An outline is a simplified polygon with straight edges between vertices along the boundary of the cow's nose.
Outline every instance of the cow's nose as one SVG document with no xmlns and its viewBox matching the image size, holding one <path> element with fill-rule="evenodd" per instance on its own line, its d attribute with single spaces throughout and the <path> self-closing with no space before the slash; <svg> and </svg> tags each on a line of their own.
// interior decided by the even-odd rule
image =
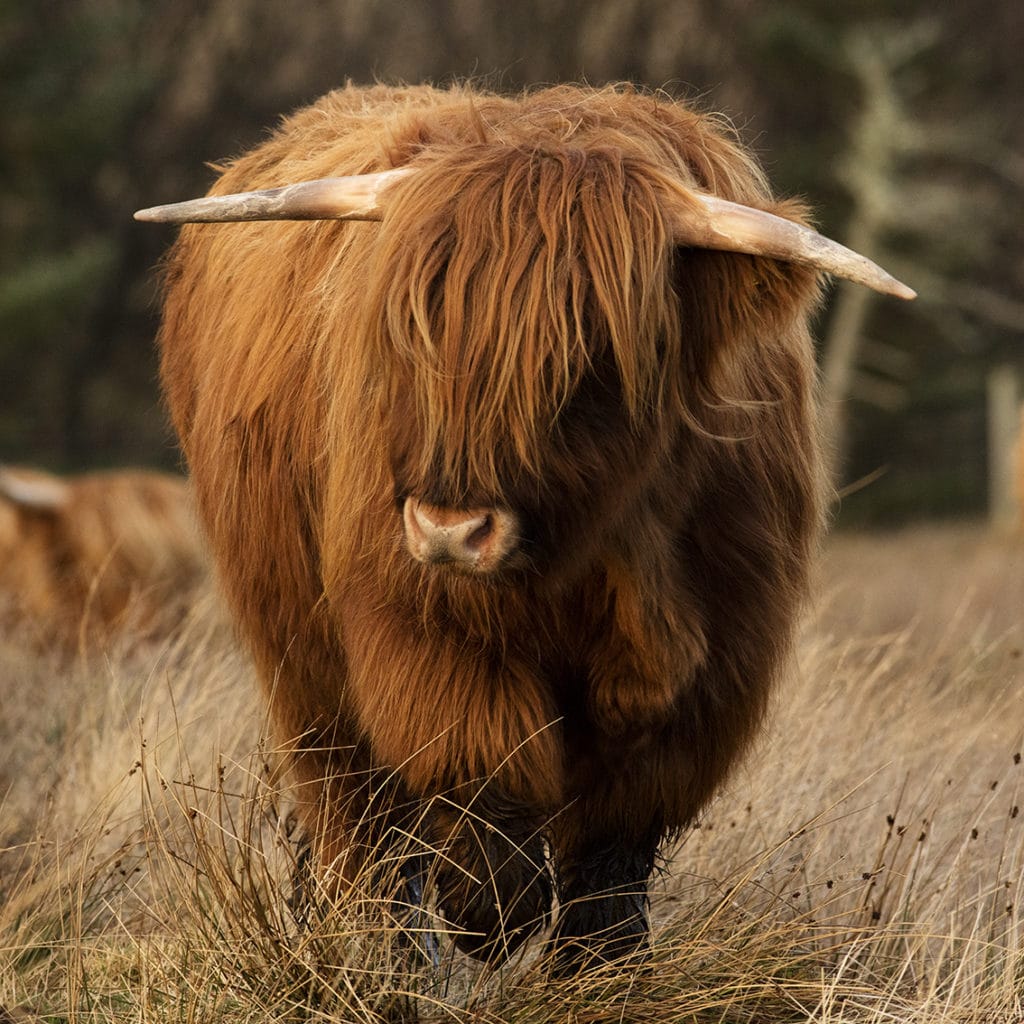
<svg viewBox="0 0 1024 1024">
<path fill-rule="evenodd" d="M 407 548 L 415 559 L 426 564 L 452 563 L 457 567 L 487 573 L 497 567 L 516 545 L 515 520 L 511 513 L 497 509 L 454 509 L 434 506 L 408 496 L 403 505 L 403 519 Z"/>
</svg>

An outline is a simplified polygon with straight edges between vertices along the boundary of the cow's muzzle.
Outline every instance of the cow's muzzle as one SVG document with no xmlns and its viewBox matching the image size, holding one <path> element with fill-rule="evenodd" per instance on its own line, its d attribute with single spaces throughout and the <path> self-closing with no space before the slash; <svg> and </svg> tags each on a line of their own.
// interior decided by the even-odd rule
<svg viewBox="0 0 1024 1024">
<path fill-rule="evenodd" d="M 492 573 L 507 564 L 519 545 L 518 519 L 512 511 L 494 508 L 453 509 L 435 506 L 408 496 L 403 503 L 403 520 L 406 545 L 411 555 L 422 564 L 449 564 L 454 568 L 481 574 Z"/>
</svg>

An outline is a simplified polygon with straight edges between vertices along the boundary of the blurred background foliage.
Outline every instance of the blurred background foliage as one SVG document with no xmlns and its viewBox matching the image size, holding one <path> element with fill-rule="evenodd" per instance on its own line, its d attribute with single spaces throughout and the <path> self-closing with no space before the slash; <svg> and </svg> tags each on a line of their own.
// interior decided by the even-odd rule
<svg viewBox="0 0 1024 1024">
<path fill-rule="evenodd" d="M 920 291 L 919 302 L 906 305 L 846 286 L 832 290 L 818 326 L 827 407 L 846 486 L 839 520 L 860 525 L 981 513 L 985 503 L 985 380 L 994 365 L 1024 366 L 1024 246 L 1021 235 L 1024 188 L 1024 6 L 1012 0 L 965 0 L 955 5 L 893 0 L 566 0 L 311 0 L 305 3 L 223 0 L 0 0 L 0 460 L 67 470 L 118 464 L 178 465 L 178 456 L 159 403 L 153 338 L 158 314 L 154 269 L 174 232 L 132 222 L 134 209 L 202 194 L 214 178 L 206 163 L 236 154 L 258 141 L 278 117 L 346 81 L 439 81 L 472 77 L 501 90 L 564 80 L 628 80 L 692 99 L 728 115 L 763 160 L 779 193 L 807 195 L 825 232 L 864 251 Z"/>
</svg>

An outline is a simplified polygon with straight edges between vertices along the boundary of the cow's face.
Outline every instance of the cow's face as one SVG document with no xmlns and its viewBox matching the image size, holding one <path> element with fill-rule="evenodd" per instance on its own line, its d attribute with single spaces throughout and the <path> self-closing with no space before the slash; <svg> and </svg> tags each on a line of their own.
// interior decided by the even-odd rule
<svg viewBox="0 0 1024 1024">
<path fill-rule="evenodd" d="M 667 424 L 678 401 L 680 370 L 678 307 L 670 282 L 671 249 L 655 198 L 614 154 L 581 154 L 574 160 L 514 152 L 484 174 L 479 167 L 447 205 L 425 217 L 397 243 L 384 234 L 381 346 L 389 388 L 390 457 L 399 528 L 409 556 L 421 563 L 492 578 L 526 570 L 544 572 L 557 563 L 575 559 L 630 501 L 640 479 L 664 448 Z"/>
</svg>

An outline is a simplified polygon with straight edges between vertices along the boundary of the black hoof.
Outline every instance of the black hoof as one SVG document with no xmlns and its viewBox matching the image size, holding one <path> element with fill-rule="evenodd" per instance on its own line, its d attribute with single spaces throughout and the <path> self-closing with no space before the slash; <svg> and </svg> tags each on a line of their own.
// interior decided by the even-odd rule
<svg viewBox="0 0 1024 1024">
<path fill-rule="evenodd" d="M 577 902 L 566 908 L 560 917 L 549 945 L 551 953 L 551 976 L 557 978 L 568 978 L 589 970 L 622 961 L 627 958 L 637 958 L 640 951 L 646 949 L 649 935 L 646 914 L 640 909 L 613 925 L 603 923 L 616 912 L 603 909 L 596 912 Z M 609 897 L 590 897 L 590 899 L 608 902 Z"/>
</svg>

